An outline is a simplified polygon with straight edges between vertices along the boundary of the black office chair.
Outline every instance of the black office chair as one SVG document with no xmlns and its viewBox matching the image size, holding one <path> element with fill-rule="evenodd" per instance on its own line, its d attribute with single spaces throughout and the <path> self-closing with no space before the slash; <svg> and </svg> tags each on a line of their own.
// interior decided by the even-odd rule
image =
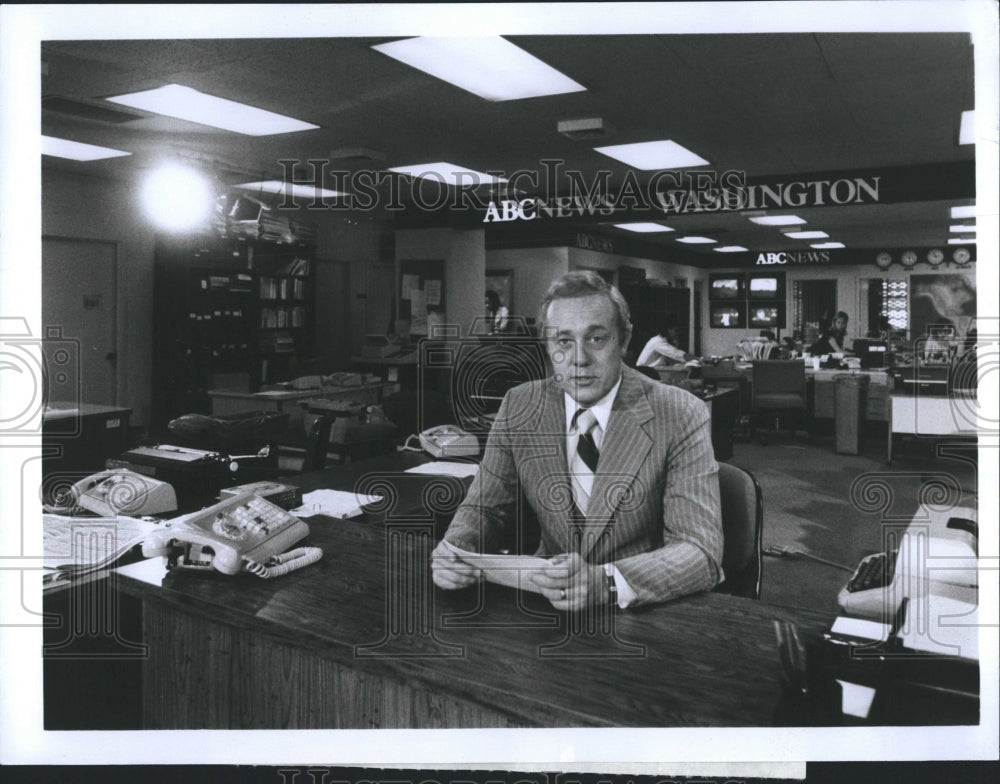
<svg viewBox="0 0 1000 784">
<path fill-rule="evenodd" d="M 757 432 L 761 444 L 766 444 L 768 430 L 760 425 L 760 421 L 766 414 L 774 418 L 774 432 L 780 432 L 781 415 L 790 411 L 798 412 L 802 425 L 808 433 L 809 428 L 805 368 L 804 363 L 800 360 L 757 360 L 753 362 L 752 405 Z"/>
<path fill-rule="evenodd" d="M 278 468 L 281 474 L 294 473 L 302 473 L 323 469 L 326 464 L 331 430 L 334 418 L 330 415 L 317 415 L 308 425 L 304 441 L 300 444 L 291 445 L 283 444 L 280 449 L 278 460 Z"/>
<path fill-rule="evenodd" d="M 756 599 L 760 599 L 762 575 L 762 539 L 763 509 L 762 492 L 755 478 L 747 470 L 725 463 L 719 463 L 720 496 L 724 537 L 723 568 L 726 577 L 714 590 L 716 592 Z"/>
</svg>

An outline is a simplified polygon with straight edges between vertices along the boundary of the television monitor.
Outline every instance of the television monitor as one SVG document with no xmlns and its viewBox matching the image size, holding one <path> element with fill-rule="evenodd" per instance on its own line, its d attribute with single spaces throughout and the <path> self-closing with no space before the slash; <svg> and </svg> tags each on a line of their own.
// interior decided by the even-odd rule
<svg viewBox="0 0 1000 784">
<path fill-rule="evenodd" d="M 744 282 L 742 277 L 738 275 L 712 275 L 710 278 L 710 300 L 725 300 L 740 299 L 743 295 L 743 286 Z"/>
<path fill-rule="evenodd" d="M 745 309 L 742 305 L 736 304 L 727 304 L 717 303 L 710 306 L 710 325 L 714 328 L 745 328 Z"/>
<path fill-rule="evenodd" d="M 773 304 L 769 305 L 751 304 L 749 310 L 749 327 L 753 328 L 770 329 L 778 329 L 784 327 L 784 309 L 781 305 Z"/>
<path fill-rule="evenodd" d="M 752 300 L 783 300 L 785 295 L 784 290 L 784 276 L 781 274 L 770 274 L 768 275 L 754 275 L 749 278 L 748 285 L 748 298 Z"/>
</svg>

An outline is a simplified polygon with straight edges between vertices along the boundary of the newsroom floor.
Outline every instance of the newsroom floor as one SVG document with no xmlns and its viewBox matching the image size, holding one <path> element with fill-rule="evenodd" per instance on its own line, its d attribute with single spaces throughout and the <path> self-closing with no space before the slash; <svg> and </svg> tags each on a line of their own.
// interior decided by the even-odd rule
<svg viewBox="0 0 1000 784">
<path fill-rule="evenodd" d="M 962 443 L 897 437 L 891 466 L 886 461 L 886 431 L 872 426 L 857 455 L 837 453 L 834 435 L 819 434 L 807 441 L 804 434 L 771 437 L 766 446 L 748 438 L 737 442 L 730 462 L 752 472 L 762 487 L 764 506 L 764 549 L 785 548 L 798 551 L 853 569 L 863 556 L 882 549 L 882 521 L 908 519 L 916 510 L 921 499 L 936 504 L 950 504 L 976 507 L 978 487 L 974 447 L 968 442 Z M 762 599 L 770 603 L 811 607 L 836 613 L 836 596 L 850 575 L 846 570 L 795 554 L 780 557 L 764 554 Z"/>
</svg>

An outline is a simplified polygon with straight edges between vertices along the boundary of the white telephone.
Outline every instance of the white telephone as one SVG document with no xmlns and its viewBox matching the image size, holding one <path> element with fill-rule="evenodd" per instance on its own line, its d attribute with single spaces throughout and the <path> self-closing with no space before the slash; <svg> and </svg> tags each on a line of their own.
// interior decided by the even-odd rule
<svg viewBox="0 0 1000 784">
<path fill-rule="evenodd" d="M 479 455 L 479 442 L 476 436 L 465 431 L 453 425 L 442 425 L 423 431 L 419 436 L 421 447 L 432 456 L 438 458 L 469 456 Z"/>
<path fill-rule="evenodd" d="M 75 507 L 81 507 L 103 517 L 115 517 L 120 515 L 136 517 L 158 514 L 178 509 L 175 491 L 170 484 L 126 469 L 111 469 L 90 476 L 74 484 L 68 493 L 67 503 L 59 508 L 70 511 Z"/>
<path fill-rule="evenodd" d="M 309 534 L 309 528 L 306 524 L 280 507 L 253 493 L 243 493 L 172 522 L 169 528 L 151 533 L 143 543 L 143 557 L 167 556 L 173 566 L 199 570 L 213 569 L 228 575 L 234 575 L 245 569 L 263 577 L 274 577 L 318 560 L 322 553 L 318 548 L 304 548 L 287 553 L 288 548 Z"/>
</svg>

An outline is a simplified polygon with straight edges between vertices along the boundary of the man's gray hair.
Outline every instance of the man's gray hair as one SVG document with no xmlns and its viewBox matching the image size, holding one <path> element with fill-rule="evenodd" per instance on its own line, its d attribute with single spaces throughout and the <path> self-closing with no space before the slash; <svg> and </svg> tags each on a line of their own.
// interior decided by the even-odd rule
<svg viewBox="0 0 1000 784">
<path fill-rule="evenodd" d="M 564 273 L 550 285 L 540 307 L 537 321 L 540 335 L 546 337 L 546 325 L 547 311 L 553 300 L 585 297 L 597 294 L 607 296 L 615 310 L 619 341 L 623 347 L 631 327 L 629 306 L 620 291 L 597 273 L 587 270 L 577 270 Z"/>
</svg>

